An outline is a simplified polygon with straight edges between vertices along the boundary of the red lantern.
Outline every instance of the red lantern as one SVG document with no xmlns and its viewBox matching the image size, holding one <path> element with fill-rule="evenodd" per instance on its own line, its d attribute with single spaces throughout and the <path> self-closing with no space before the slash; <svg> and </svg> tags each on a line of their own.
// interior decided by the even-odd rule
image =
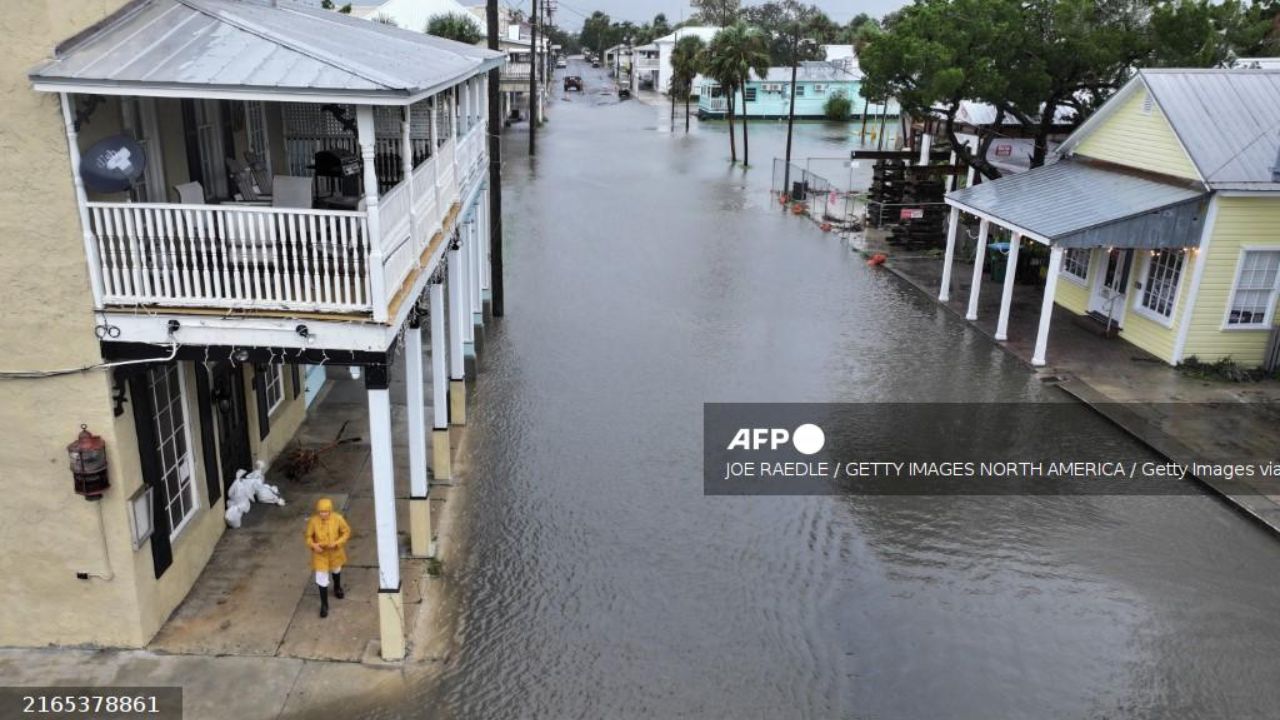
<svg viewBox="0 0 1280 720">
<path fill-rule="evenodd" d="M 68 445 L 67 449 L 75 486 L 75 492 L 90 500 L 98 500 L 109 487 L 105 443 L 102 438 L 89 432 L 86 425 L 81 425 L 81 431 L 76 441 Z"/>
</svg>

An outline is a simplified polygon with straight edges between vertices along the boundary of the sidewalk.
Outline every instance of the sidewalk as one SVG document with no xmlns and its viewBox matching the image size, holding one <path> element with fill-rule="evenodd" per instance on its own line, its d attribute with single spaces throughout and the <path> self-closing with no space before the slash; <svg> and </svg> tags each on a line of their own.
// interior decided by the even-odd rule
<svg viewBox="0 0 1280 720">
<path fill-rule="evenodd" d="M 1274 458 L 1280 443 L 1280 382 L 1234 383 L 1193 378 L 1121 339 L 1107 339 L 1083 327 L 1074 313 L 1055 305 L 1049 337 L 1046 367 L 1033 369 L 1170 460 L 1181 464 L 1239 462 L 1245 459 Z M 882 232 L 872 231 L 850 238 L 853 248 L 866 255 L 884 253 L 889 257 L 884 267 L 932 298 L 937 298 L 941 283 L 942 259 L 940 252 L 904 253 L 883 241 Z M 1014 284 L 1007 339 L 1001 347 L 1030 366 L 1043 296 L 1043 287 Z M 1196 478 L 1237 507 L 1280 534 L 1280 498 L 1273 483 L 1266 489 L 1252 486 L 1246 481 Z M 984 273 L 977 320 L 968 324 L 994 340 L 1002 286 Z M 946 308 L 964 318 L 972 280 L 972 264 L 956 259 L 952 271 L 952 287 Z"/>
<path fill-rule="evenodd" d="M 294 439 L 309 448 L 332 440 L 343 423 L 349 421 L 344 437 L 360 437 L 363 441 L 337 447 L 309 476 L 293 482 L 283 476 L 279 458 L 268 473 L 268 482 L 279 485 L 287 507 L 255 505 L 239 529 L 227 529 L 191 592 L 145 650 L 69 648 L 0 648 L 0 674 L 8 685 L 183 686 L 185 719 L 196 720 L 365 716 L 373 709 L 400 701 L 437 672 L 454 648 L 460 614 L 447 571 L 437 578 L 427 574 L 428 560 L 408 557 L 408 494 L 407 437 L 403 358 L 397 361 L 391 392 L 396 461 L 396 493 L 408 655 L 403 663 L 384 663 L 378 655 L 377 571 L 367 410 L 363 380 L 353 380 L 346 368 L 329 368 L 329 382 Z M 346 599 L 331 598 L 329 618 L 318 618 L 319 601 L 301 536 L 317 497 L 331 497 L 346 516 L 353 530 L 343 577 Z M 446 566 L 463 552 L 453 540 L 459 535 L 457 516 L 466 491 L 466 435 L 460 427 L 452 430 L 454 481 L 431 484 L 432 526 L 437 539 L 437 556 Z M 430 368 L 429 350 L 424 348 L 424 367 Z"/>
</svg>

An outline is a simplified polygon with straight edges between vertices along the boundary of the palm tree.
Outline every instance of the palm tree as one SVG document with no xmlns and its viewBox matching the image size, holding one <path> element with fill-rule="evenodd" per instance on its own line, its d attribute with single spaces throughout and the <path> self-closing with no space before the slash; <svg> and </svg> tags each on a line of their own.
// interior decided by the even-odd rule
<svg viewBox="0 0 1280 720">
<path fill-rule="evenodd" d="M 708 51 L 708 73 L 726 89 L 728 95 L 731 147 L 737 90 L 745 87 L 753 72 L 759 77 L 764 77 L 768 70 L 770 59 L 765 34 L 758 29 L 739 21 L 719 31 L 712 41 Z M 749 164 L 749 143 L 746 117 L 743 122 L 744 167 Z"/>
<path fill-rule="evenodd" d="M 678 86 L 682 91 L 683 98 L 685 102 L 685 131 L 689 131 L 689 103 L 693 82 L 699 71 L 702 53 L 706 45 L 701 38 L 695 35 L 688 35 L 679 39 L 672 52 L 671 61 L 673 73 L 673 87 Z"/>
<path fill-rule="evenodd" d="M 726 116 L 730 130 L 729 135 L 731 150 L 731 162 L 736 163 L 736 136 L 734 128 L 735 105 L 734 98 L 736 90 L 738 74 L 730 58 L 717 43 L 719 39 L 719 34 L 700 55 L 700 70 L 719 85 L 726 100 Z"/>
</svg>

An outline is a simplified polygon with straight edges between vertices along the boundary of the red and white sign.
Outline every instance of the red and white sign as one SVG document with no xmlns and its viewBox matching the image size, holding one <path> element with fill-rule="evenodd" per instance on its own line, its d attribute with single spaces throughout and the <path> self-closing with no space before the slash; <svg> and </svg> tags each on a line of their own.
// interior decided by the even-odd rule
<svg viewBox="0 0 1280 720">
<path fill-rule="evenodd" d="M 1000 157 L 1007 157 L 1012 155 L 1012 144 L 1000 144 L 995 147 L 994 155 Z"/>
<path fill-rule="evenodd" d="M 918 219 L 924 217 L 924 212 L 923 208 L 903 208 L 900 212 L 900 219 L 903 220 Z"/>
</svg>

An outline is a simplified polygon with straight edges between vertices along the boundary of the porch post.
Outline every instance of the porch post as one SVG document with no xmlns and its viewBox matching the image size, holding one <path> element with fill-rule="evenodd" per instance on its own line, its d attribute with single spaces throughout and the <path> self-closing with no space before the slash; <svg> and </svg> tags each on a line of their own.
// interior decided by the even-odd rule
<svg viewBox="0 0 1280 720">
<path fill-rule="evenodd" d="M 1022 235 L 1015 231 L 1011 236 L 1009 252 L 1007 257 L 1004 282 L 1002 290 L 1001 303 L 996 330 L 995 339 L 999 341 L 1007 341 L 1007 329 L 1012 299 L 1014 283 Z"/>
<path fill-rule="evenodd" d="M 451 479 L 451 454 L 448 424 L 449 418 L 448 400 L 449 396 L 447 363 L 444 278 L 437 275 L 431 279 L 429 287 L 430 301 L 429 307 L 432 372 L 432 401 L 433 405 L 432 460 L 433 479 L 438 482 Z"/>
<path fill-rule="evenodd" d="M 471 287 L 473 279 L 472 263 L 472 243 L 471 231 L 475 219 L 468 221 L 464 219 L 459 225 L 459 231 L 462 244 L 460 250 L 460 273 L 461 277 L 459 290 L 460 304 L 458 317 L 462 333 L 465 355 L 475 357 L 474 346 L 475 338 L 474 327 L 471 316 L 472 310 L 472 292 Z"/>
<path fill-rule="evenodd" d="M 970 321 L 978 320 L 978 306 L 989 228 L 989 223 L 988 219 L 981 219 L 976 251 L 968 306 L 966 315 L 966 319 Z"/>
<path fill-rule="evenodd" d="M 463 341 L 464 326 L 469 327 L 470 323 L 464 323 L 463 272 L 461 246 L 456 230 L 448 253 L 447 274 L 449 297 L 449 331 L 448 335 L 450 350 L 449 374 L 450 380 L 449 394 L 450 420 L 453 425 L 466 425 L 465 364 Z"/>
<path fill-rule="evenodd" d="M 82 232 L 82 238 L 89 268 L 89 276 L 95 309 L 102 309 L 104 305 L 104 291 L 102 275 L 103 268 L 87 207 L 87 195 L 79 169 L 81 157 L 78 145 L 78 134 L 75 125 L 70 96 L 66 93 L 59 93 L 60 100 L 67 139 L 74 189 Z"/>
<path fill-rule="evenodd" d="M 383 240 L 380 231 L 378 185 L 375 166 L 376 152 L 373 107 L 369 105 L 357 105 L 357 131 L 363 165 L 364 196 L 367 216 L 366 224 L 370 250 L 368 266 L 371 301 L 374 321 L 386 322 L 389 302 L 385 285 L 385 275 L 383 265 Z"/>
<path fill-rule="evenodd" d="M 490 214 L 490 193 L 487 181 L 486 186 L 481 195 L 481 212 L 483 233 L 481 237 L 482 273 L 482 297 L 492 303 L 492 276 L 491 259 L 489 249 L 491 241 Z"/>
<path fill-rule="evenodd" d="M 405 335 L 405 360 L 410 487 L 409 495 L 411 554 L 416 557 L 427 557 L 430 553 L 431 531 L 429 505 L 429 488 L 427 476 L 426 456 L 425 401 L 422 354 L 422 336 L 421 321 L 416 308 L 410 314 L 409 327 Z"/>
<path fill-rule="evenodd" d="M 918 166 L 925 166 L 929 164 L 929 158 L 931 146 L 931 135 L 926 132 L 922 132 L 921 136 L 920 153 L 918 161 Z"/>
<path fill-rule="evenodd" d="M 403 109 L 401 148 L 403 181 L 409 196 L 410 236 L 417 255 L 421 255 L 421 250 L 425 247 L 427 240 L 421 236 L 419 229 L 419 219 L 416 210 L 417 205 L 413 174 L 414 167 L 413 156 L 413 148 L 411 132 L 411 106 L 406 105 Z"/>
<path fill-rule="evenodd" d="M 472 109 L 471 82 L 469 78 L 461 84 L 461 112 L 460 135 L 464 135 L 469 131 L 472 124 Z"/>
<path fill-rule="evenodd" d="M 370 425 L 370 437 L 377 553 L 379 573 L 379 612 L 381 655 L 385 660 L 398 660 L 404 658 L 405 648 L 398 541 L 396 523 L 394 469 L 391 427 L 391 413 L 388 384 L 388 368 L 384 365 L 371 365 L 364 367 Z"/>
<path fill-rule="evenodd" d="M 1031 362 L 1035 366 L 1044 366 L 1046 362 L 1046 354 L 1048 337 L 1054 306 L 1057 281 L 1059 276 L 1064 249 L 1060 246 L 1056 245 L 1051 247 L 1049 264 L 1034 352 Z"/>
<path fill-rule="evenodd" d="M 470 267 L 472 274 L 470 283 L 472 316 L 473 324 L 478 327 L 483 325 L 482 273 L 481 268 L 482 253 L 481 234 L 482 213 L 479 197 L 473 207 L 473 220 L 470 230 L 470 248 L 471 252 Z"/>
<path fill-rule="evenodd" d="M 952 267 L 954 256 L 956 239 L 959 223 L 959 208 L 952 207 L 949 217 L 948 231 L 940 289 L 938 299 L 944 303 L 949 301 Z"/>
</svg>

